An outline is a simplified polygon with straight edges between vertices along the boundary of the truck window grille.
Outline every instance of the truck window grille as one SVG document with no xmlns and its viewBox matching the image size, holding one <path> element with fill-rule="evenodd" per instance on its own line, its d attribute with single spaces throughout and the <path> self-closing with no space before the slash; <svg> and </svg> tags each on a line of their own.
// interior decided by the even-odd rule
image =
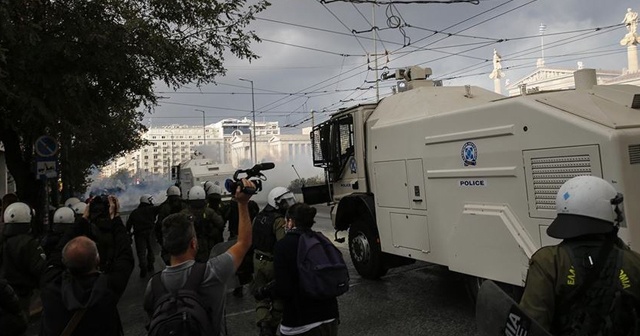
<svg viewBox="0 0 640 336">
<path fill-rule="evenodd" d="M 640 145 L 630 145 L 628 148 L 629 155 L 630 159 L 630 164 L 636 164 L 640 163 Z"/>
<path fill-rule="evenodd" d="M 555 197 L 561 185 L 569 179 L 577 176 L 588 175 L 592 175 L 590 155 L 575 155 L 573 156 L 549 157 L 531 159 L 531 169 L 533 180 L 535 203 L 536 210 L 555 210 Z"/>
</svg>

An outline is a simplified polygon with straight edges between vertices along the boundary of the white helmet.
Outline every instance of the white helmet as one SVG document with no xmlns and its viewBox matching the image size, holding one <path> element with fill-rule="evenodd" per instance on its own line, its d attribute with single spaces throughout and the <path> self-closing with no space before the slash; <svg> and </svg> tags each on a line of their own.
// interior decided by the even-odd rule
<svg viewBox="0 0 640 336">
<path fill-rule="evenodd" d="M 286 200 L 289 206 L 293 205 L 296 202 L 294 194 L 286 188 L 282 187 L 275 187 L 269 192 L 268 197 L 268 204 L 277 209 L 279 209 L 279 205 L 282 200 Z"/>
<path fill-rule="evenodd" d="M 153 205 L 153 196 L 150 194 L 143 194 L 140 198 L 140 203 L 142 204 L 146 204 Z"/>
<path fill-rule="evenodd" d="M 222 187 L 221 187 L 215 182 L 210 181 L 206 181 L 203 186 L 207 196 L 208 195 L 213 194 L 213 193 L 222 194 Z"/>
<path fill-rule="evenodd" d="M 560 239 L 573 238 L 588 234 L 604 234 L 613 231 L 615 223 L 623 220 L 616 211 L 620 211 L 617 206 L 622 202 L 622 197 L 610 183 L 598 177 L 592 176 L 579 176 L 566 181 L 559 190 L 556 199 L 557 217 L 547 229 L 547 234 L 552 237 Z"/>
<path fill-rule="evenodd" d="M 75 220 L 75 211 L 68 207 L 62 207 L 58 209 L 57 209 L 54 214 L 53 221 L 55 223 L 73 224 Z"/>
<path fill-rule="evenodd" d="M 206 194 L 204 188 L 200 186 L 193 186 L 189 191 L 187 197 L 188 200 L 205 200 Z"/>
<path fill-rule="evenodd" d="M 11 223 L 30 223 L 32 218 L 32 211 L 30 207 L 26 204 L 21 202 L 16 202 L 11 204 L 5 209 L 4 214 L 4 223 L 8 224 Z"/>
<path fill-rule="evenodd" d="M 84 202 L 79 202 L 72 206 L 71 208 L 74 212 L 75 214 L 79 215 L 83 215 L 86 207 L 87 207 L 87 204 Z"/>
<path fill-rule="evenodd" d="M 72 198 L 68 198 L 64 203 L 65 208 L 66 207 L 70 207 L 76 204 L 77 203 L 81 202 L 81 200 L 75 197 L 70 197 Z"/>
<path fill-rule="evenodd" d="M 181 192 L 179 188 L 176 186 L 170 186 L 167 190 L 166 195 L 169 196 L 181 196 Z"/>
</svg>

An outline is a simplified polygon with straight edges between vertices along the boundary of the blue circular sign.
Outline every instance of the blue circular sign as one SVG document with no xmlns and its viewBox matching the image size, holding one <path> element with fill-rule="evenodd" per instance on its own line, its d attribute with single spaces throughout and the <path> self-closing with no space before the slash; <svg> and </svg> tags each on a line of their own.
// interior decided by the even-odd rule
<svg viewBox="0 0 640 336">
<path fill-rule="evenodd" d="M 57 140 L 51 136 L 43 135 L 38 138 L 35 143 L 35 151 L 38 156 L 43 157 L 54 157 L 57 153 L 59 148 Z"/>
</svg>

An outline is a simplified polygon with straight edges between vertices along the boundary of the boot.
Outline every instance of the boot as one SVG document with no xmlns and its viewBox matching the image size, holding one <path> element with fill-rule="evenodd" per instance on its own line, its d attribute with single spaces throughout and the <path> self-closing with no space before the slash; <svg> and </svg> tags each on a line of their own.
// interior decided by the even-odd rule
<svg viewBox="0 0 640 336">
<path fill-rule="evenodd" d="M 259 335 L 262 336 L 276 336 L 274 328 L 271 326 L 270 326 L 268 322 L 261 322 L 260 325 L 260 331 Z"/>
</svg>

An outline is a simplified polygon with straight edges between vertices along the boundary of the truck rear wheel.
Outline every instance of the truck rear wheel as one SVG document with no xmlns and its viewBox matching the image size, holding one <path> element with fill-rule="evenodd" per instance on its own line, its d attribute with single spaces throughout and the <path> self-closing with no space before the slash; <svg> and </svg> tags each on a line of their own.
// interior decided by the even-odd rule
<svg viewBox="0 0 640 336">
<path fill-rule="evenodd" d="M 352 224 L 349 229 L 349 248 L 351 259 L 357 271 L 363 278 L 370 279 L 377 279 L 386 274 L 387 270 L 383 260 L 383 254 L 380 245 L 378 236 L 373 229 L 364 222 L 360 220 Z"/>
</svg>

